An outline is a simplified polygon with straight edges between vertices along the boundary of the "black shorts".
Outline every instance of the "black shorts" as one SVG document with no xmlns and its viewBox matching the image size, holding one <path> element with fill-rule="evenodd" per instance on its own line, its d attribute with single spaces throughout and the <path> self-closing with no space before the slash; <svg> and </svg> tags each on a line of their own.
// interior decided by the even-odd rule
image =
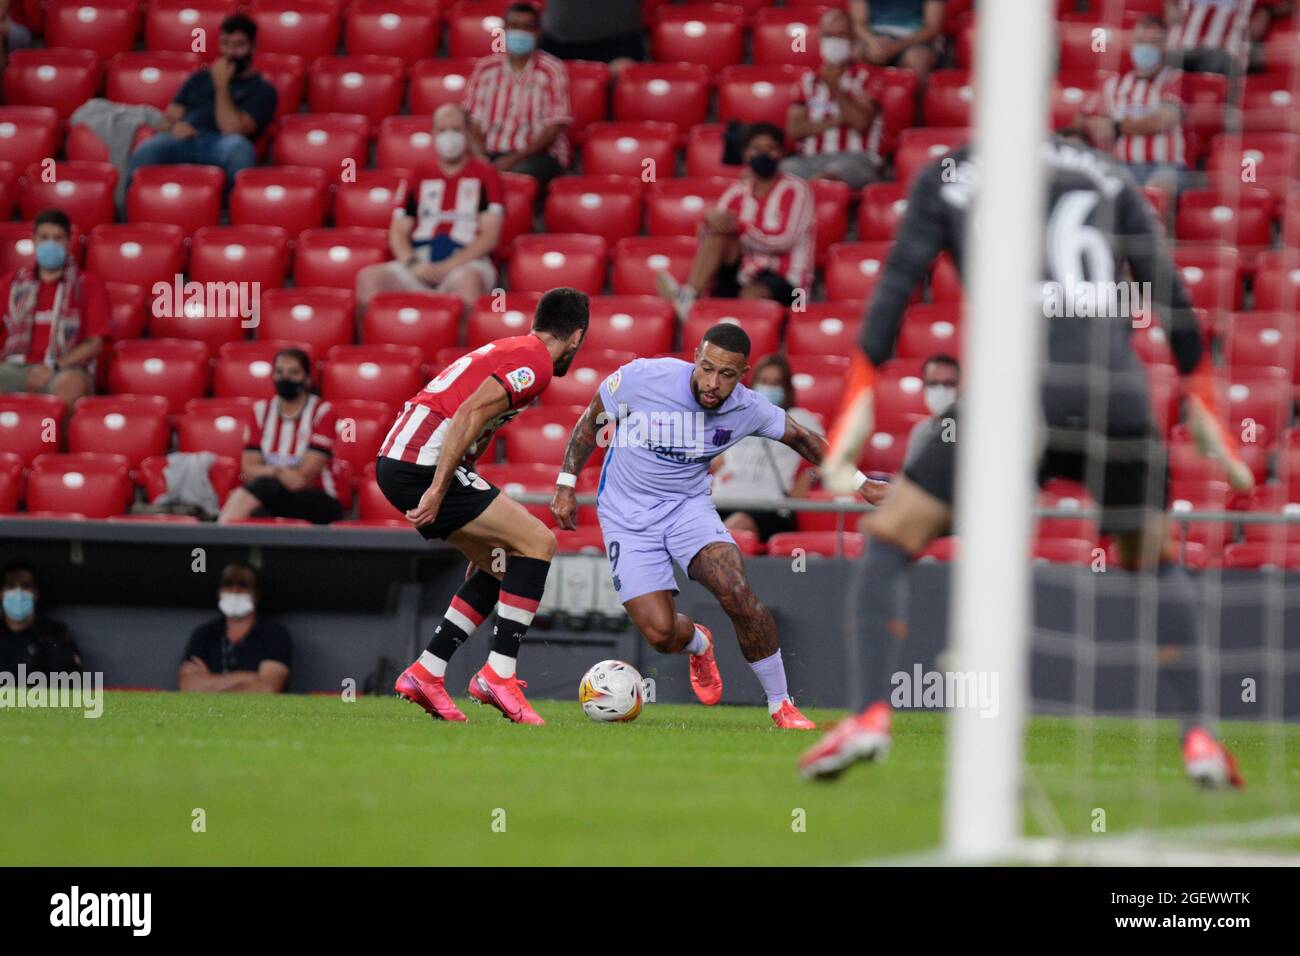
<svg viewBox="0 0 1300 956">
<path fill-rule="evenodd" d="M 450 483 L 434 521 L 416 530 L 427 539 L 444 539 L 476 518 L 491 504 L 500 491 L 473 472 L 462 466 L 456 469 L 456 478 Z M 436 472 L 435 467 L 417 465 L 386 457 L 378 457 L 375 480 L 390 503 L 400 511 L 405 512 L 417 507 L 422 496 L 432 483 Z"/>
<path fill-rule="evenodd" d="M 794 304 L 794 289 L 784 277 L 770 270 L 763 270 L 755 275 L 753 281 L 767 288 L 773 300 L 788 308 Z M 738 274 L 739 262 L 722 265 L 716 273 L 712 291 L 713 296 L 721 298 L 736 298 L 741 293 Z"/>
<path fill-rule="evenodd" d="M 754 520 L 760 541 L 765 542 L 774 534 L 797 531 L 797 523 L 794 514 L 789 511 L 767 510 L 762 511 L 739 509 L 735 510 L 720 510 L 719 515 L 725 521 L 731 514 L 744 513 Z"/>
<path fill-rule="evenodd" d="M 248 483 L 243 487 L 263 505 L 253 515 L 259 517 L 280 517 L 306 520 L 316 524 L 327 524 L 342 518 L 342 509 L 338 500 L 321 489 L 288 490 L 275 476 L 264 476 Z"/>
<path fill-rule="evenodd" d="M 1100 525 L 1102 532 L 1113 533 L 1140 530 L 1156 509 L 1163 510 L 1167 504 L 1166 459 L 1163 442 L 1154 433 L 1144 436 L 1108 436 L 1102 448 L 1086 448 L 1087 431 L 1072 429 L 1049 429 L 1046 446 L 1041 454 L 1037 479 L 1040 486 L 1055 476 L 1083 483 L 1103 511 Z M 945 433 L 951 437 L 960 429 L 937 428 L 902 472 L 906 478 L 931 495 L 951 506 L 954 500 L 957 441 L 944 441 Z M 960 401 L 944 412 L 943 417 L 957 422 L 960 409 Z M 1104 454 L 1104 462 L 1100 468 L 1088 468 L 1089 455 Z"/>
</svg>

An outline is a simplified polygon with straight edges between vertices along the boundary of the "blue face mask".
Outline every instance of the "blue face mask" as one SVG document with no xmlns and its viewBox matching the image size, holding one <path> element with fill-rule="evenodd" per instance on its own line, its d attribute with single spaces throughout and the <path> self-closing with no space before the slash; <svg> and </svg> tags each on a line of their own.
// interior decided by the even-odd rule
<svg viewBox="0 0 1300 956">
<path fill-rule="evenodd" d="M 3 608 L 5 616 L 10 620 L 22 621 L 31 617 L 34 612 L 34 596 L 32 592 L 19 588 L 14 588 L 3 591 Z"/>
<path fill-rule="evenodd" d="M 1131 51 L 1131 59 L 1136 70 L 1142 74 L 1152 73 L 1159 67 L 1162 53 L 1159 45 L 1147 43 L 1133 44 Z"/>
<path fill-rule="evenodd" d="M 36 244 L 35 255 L 38 266 L 44 269 L 51 270 L 62 268 L 66 261 L 67 254 L 66 250 L 62 244 L 53 240 L 42 240 Z"/>
<path fill-rule="evenodd" d="M 533 52 L 535 45 L 535 37 L 531 32 L 520 30 L 506 30 L 505 37 L 507 50 L 510 54 L 522 56 Z"/>
<path fill-rule="evenodd" d="M 785 400 L 785 391 L 783 387 L 779 385 L 769 384 L 757 384 L 754 389 L 757 393 L 768 400 L 775 405 L 782 406 Z"/>
</svg>

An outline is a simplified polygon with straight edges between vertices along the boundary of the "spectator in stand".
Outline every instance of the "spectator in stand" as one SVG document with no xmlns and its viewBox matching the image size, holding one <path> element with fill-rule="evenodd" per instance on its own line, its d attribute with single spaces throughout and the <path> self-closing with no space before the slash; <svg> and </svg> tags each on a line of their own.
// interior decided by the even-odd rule
<svg viewBox="0 0 1300 956">
<path fill-rule="evenodd" d="M 396 213 L 389 227 L 389 244 L 394 260 L 365 267 L 357 276 L 357 316 L 358 326 L 374 294 L 387 291 L 435 291 L 453 293 L 463 298 L 466 307 L 494 287 L 498 273 L 490 257 L 499 240 L 504 219 L 504 190 L 498 171 L 485 160 L 472 154 L 469 148 L 467 117 L 461 105 L 442 104 L 432 117 L 437 159 L 421 162 L 415 170 L 404 216 Z"/>
<path fill-rule="evenodd" d="M 527 3 L 515 3 L 508 7 L 504 19 L 506 52 L 483 57 L 476 63 L 467 83 L 464 102 L 471 120 L 476 143 L 498 169 L 533 176 L 543 187 L 570 165 L 570 146 L 564 131 L 572 121 L 568 89 L 567 71 L 559 59 L 538 49 L 539 17 L 536 8 Z"/>
<path fill-rule="evenodd" d="M 0 71 L 7 64 L 7 53 L 13 50 L 29 48 L 32 44 L 31 19 L 32 13 L 29 9 L 29 4 L 37 3 L 37 0 L 0 0 Z"/>
<path fill-rule="evenodd" d="M 800 294 L 807 301 L 813 277 L 815 242 L 814 200 L 810 186 L 802 179 L 779 171 L 785 133 L 771 124 L 757 123 L 744 130 L 742 158 L 747 168 L 739 180 L 722 194 L 716 207 L 708 212 L 701 227 L 699 244 L 687 282 L 679 285 L 666 269 L 655 276 L 660 295 L 672 302 L 680 319 L 686 322 L 695 299 L 703 295 L 774 300 L 789 308 Z"/>
<path fill-rule="evenodd" d="M 143 166 L 167 164 L 198 164 L 220 166 L 225 173 L 227 194 L 233 186 L 237 172 L 256 165 L 254 142 L 274 118 L 278 97 L 275 87 L 251 67 L 257 27 L 251 17 L 234 13 L 222 22 L 219 35 L 220 55 L 207 68 L 196 71 L 185 80 L 166 110 L 161 130 L 141 143 L 130 156 L 126 176 L 128 186 L 135 170 Z"/>
<path fill-rule="evenodd" d="M 242 476 L 246 483 L 232 492 L 219 514 L 218 523 L 236 522 L 253 516 L 298 518 L 322 525 L 340 519 L 342 512 L 330 467 L 336 435 L 336 418 L 332 406 L 311 391 L 310 360 L 305 352 L 295 347 L 282 350 L 274 358 L 273 377 L 275 396 L 256 402 L 254 412 L 257 432 L 243 453 Z"/>
<path fill-rule="evenodd" d="M 251 566 L 236 560 L 222 569 L 217 602 L 222 615 L 196 628 L 188 641 L 178 675 L 180 691 L 211 692 L 249 692 L 278 693 L 284 691 L 288 681 L 291 658 L 291 636 L 282 624 L 259 616 L 256 611 L 261 595 L 257 574 Z"/>
<path fill-rule="evenodd" d="M 1248 58 L 1250 40 L 1263 40 L 1271 20 L 1262 5 L 1260 11 L 1254 11 L 1255 0 L 1165 0 L 1165 19 L 1170 28 L 1168 42 L 1170 60 L 1181 69 L 1193 72 L 1235 73 L 1244 70 Z"/>
<path fill-rule="evenodd" d="M 638 0 L 601 0 L 595 3 L 590 0 L 548 0 L 541 14 L 541 30 L 540 49 L 563 60 L 599 61 L 609 64 L 612 77 L 616 78 L 627 64 L 646 58 L 642 33 L 642 3 Z"/>
<path fill-rule="evenodd" d="M 46 616 L 42 611 L 42 593 L 33 569 L 26 561 L 14 560 L 4 568 L 0 589 L 4 611 L 0 619 L 0 672 L 16 675 L 19 666 L 23 666 L 28 674 L 41 673 L 48 675 L 81 671 L 81 661 L 79 652 L 65 625 Z"/>
<path fill-rule="evenodd" d="M 1139 184 L 1160 188 L 1172 196 L 1177 194 L 1186 176 L 1182 104 L 1178 90 L 1182 74 L 1165 63 L 1166 28 L 1159 18 L 1145 15 L 1133 28 L 1130 54 L 1133 69 L 1119 77 L 1112 76 L 1103 85 L 1100 101 L 1090 104 L 1080 122 L 1089 140 L 1100 149 L 1113 151 L 1116 157 L 1126 163 Z"/>
<path fill-rule="evenodd" d="M 904 458 L 905 463 L 912 462 L 934 433 L 944 427 L 944 423 L 952 420 L 943 417 L 957 398 L 961 376 L 960 364 L 955 358 L 943 353 L 937 353 L 927 359 L 922 368 L 923 397 L 931 417 L 918 422 L 910 431 Z"/>
<path fill-rule="evenodd" d="M 879 104 L 884 91 L 880 74 L 853 57 L 851 22 L 844 10 L 830 9 L 820 20 L 820 67 L 817 73 L 806 71 L 801 78 L 801 97 L 788 108 L 785 135 L 797 145 L 797 154 L 782 161 L 781 170 L 804 179 L 820 178 L 843 181 L 855 192 L 879 176 L 881 164 L 879 149 L 884 120 Z"/>
<path fill-rule="evenodd" d="M 922 84 L 943 56 L 944 0 L 849 0 L 848 7 L 853 23 L 854 32 L 866 61 L 877 66 L 895 66 L 911 70 Z"/>
<path fill-rule="evenodd" d="M 727 529 L 753 532 L 765 543 L 773 534 L 797 530 L 795 516 L 790 510 L 779 507 L 784 498 L 805 498 L 815 478 L 815 469 L 803 467 L 804 463 L 799 454 L 787 446 L 758 436 L 751 436 L 740 441 L 722 455 L 715 457 L 709 466 L 713 476 L 712 494 L 718 497 L 759 499 L 771 502 L 771 508 L 740 510 L 719 509 Z M 824 433 L 816 414 L 795 405 L 791 369 L 785 358 L 775 354 L 764 357 L 755 364 L 752 389 L 787 412 L 795 422 L 819 435 Z"/>
<path fill-rule="evenodd" d="M 95 362 L 109 336 L 110 312 L 105 284 L 98 276 L 82 272 L 70 252 L 71 222 L 60 209 L 45 209 L 34 219 L 35 265 L 23 265 L 0 280 L 0 308 L 5 309 L 0 324 L 0 394 L 18 392 L 50 393 L 60 398 L 69 412 L 76 400 L 92 392 Z"/>
</svg>

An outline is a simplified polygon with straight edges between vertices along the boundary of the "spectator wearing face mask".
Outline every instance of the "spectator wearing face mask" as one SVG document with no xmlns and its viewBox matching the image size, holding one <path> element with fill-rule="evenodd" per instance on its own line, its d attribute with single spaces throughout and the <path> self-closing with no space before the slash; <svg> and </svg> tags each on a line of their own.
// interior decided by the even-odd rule
<svg viewBox="0 0 1300 956">
<path fill-rule="evenodd" d="M 406 210 L 395 215 L 389 228 L 389 244 L 394 260 L 365 267 L 357 276 L 358 325 L 375 294 L 388 291 L 437 291 L 459 295 L 467 308 L 496 285 L 497 271 L 490 257 L 499 240 L 504 219 L 504 189 L 499 173 L 491 164 L 469 152 L 467 115 L 462 107 L 444 103 L 432 116 L 437 159 L 422 161 L 413 172 Z"/>
<path fill-rule="evenodd" d="M 246 484 L 232 492 L 219 514 L 218 523 L 232 523 L 251 517 L 281 517 L 303 519 L 320 525 L 338 520 L 343 515 L 330 467 L 336 434 L 336 416 L 330 404 L 311 391 L 310 359 L 304 351 L 291 347 L 276 354 L 273 369 L 274 397 L 256 402 L 254 410 L 256 428 L 243 454 L 242 477 Z"/>
<path fill-rule="evenodd" d="M 249 692 L 278 693 L 284 691 L 288 682 L 291 657 L 291 636 L 283 624 L 258 616 L 257 609 L 261 596 L 257 574 L 249 564 L 237 561 L 223 567 L 218 594 L 220 616 L 196 628 L 188 641 L 178 675 L 178 684 L 181 691 L 208 692 Z"/>
<path fill-rule="evenodd" d="M 820 178 L 843 181 L 855 191 L 879 177 L 881 163 L 879 151 L 884 122 L 880 106 L 883 89 L 882 77 L 863 62 L 852 59 L 853 46 L 850 19 L 843 10 L 831 9 L 820 20 L 821 66 L 817 72 L 805 71 L 802 77 L 800 98 L 789 106 L 785 135 L 796 144 L 797 154 L 782 161 L 781 171 L 806 179 Z"/>
<path fill-rule="evenodd" d="M 686 283 L 679 284 L 667 270 L 655 274 L 659 294 L 672 302 L 679 318 L 685 323 L 696 298 L 703 295 L 774 300 L 789 308 L 800 289 L 806 302 L 812 284 L 816 240 L 813 195 L 807 181 L 779 170 L 785 133 L 771 124 L 757 123 L 745 129 L 742 158 L 747 168 L 739 180 L 722 194 L 716 207 L 708 212 L 701 227 L 698 248 Z"/>
<path fill-rule="evenodd" d="M 922 368 L 923 397 L 931 417 L 918 422 L 910 432 L 904 459 L 905 464 L 912 462 L 936 431 L 943 428 L 948 420 L 942 417 L 956 399 L 960 385 L 960 366 L 957 360 L 947 354 L 939 353 L 927 359 Z"/>
<path fill-rule="evenodd" d="M 16 676 L 21 665 L 28 674 L 41 673 L 47 675 L 81 671 L 81 661 L 79 652 L 65 625 L 41 613 L 41 592 L 33 568 L 26 561 L 15 560 L 4 568 L 0 591 L 2 595 L 3 613 L 0 623 L 0 672 Z"/>
</svg>

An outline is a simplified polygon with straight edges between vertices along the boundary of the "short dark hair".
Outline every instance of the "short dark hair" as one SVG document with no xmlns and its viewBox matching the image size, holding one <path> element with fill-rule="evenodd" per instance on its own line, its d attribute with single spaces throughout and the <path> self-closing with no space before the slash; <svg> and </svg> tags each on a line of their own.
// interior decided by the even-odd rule
<svg viewBox="0 0 1300 956">
<path fill-rule="evenodd" d="M 568 287 L 557 287 L 546 292 L 538 302 L 533 319 L 532 330 L 536 332 L 545 332 L 563 340 L 577 330 L 587 331 L 589 322 L 589 298 L 584 292 Z"/>
<path fill-rule="evenodd" d="M 242 33 L 249 39 L 250 43 L 255 43 L 257 31 L 257 23 L 250 17 L 241 13 L 235 13 L 225 18 L 220 24 L 220 33 L 228 34 L 235 33 Z"/>
<path fill-rule="evenodd" d="M 33 223 L 33 232 L 43 224 L 53 224 L 62 228 L 66 234 L 71 235 L 71 222 L 67 214 L 57 208 L 47 208 L 39 212 L 35 217 Z"/>
<path fill-rule="evenodd" d="M 306 351 L 297 347 L 290 347 L 279 350 L 273 358 L 273 362 L 281 357 L 289 357 L 297 361 L 300 366 L 309 377 L 312 371 L 310 358 Z"/>
<path fill-rule="evenodd" d="M 957 359 L 946 353 L 936 353 L 927 358 L 923 363 L 922 368 L 922 374 L 927 367 L 933 364 L 946 365 L 956 369 L 960 374 L 961 368 L 960 364 Z"/>
<path fill-rule="evenodd" d="M 233 570 L 242 571 L 246 572 L 251 577 L 253 584 L 253 590 L 260 594 L 261 590 L 261 577 L 258 571 L 248 562 L 241 559 L 236 559 L 229 562 L 224 565 L 219 576 L 218 584 L 225 579 L 227 573 Z"/>
<path fill-rule="evenodd" d="M 729 352 L 739 353 L 748 358 L 751 348 L 750 340 L 746 332 L 738 324 L 724 322 L 713 325 L 705 332 L 701 340 L 701 344 L 709 343 Z"/>
<path fill-rule="evenodd" d="M 512 13 L 525 13 L 531 15 L 535 21 L 540 22 L 540 13 L 537 7 L 532 3 L 520 1 L 512 3 L 506 8 L 505 13 L 507 16 Z"/>
<path fill-rule="evenodd" d="M 7 563 L 0 572 L 0 580 L 14 572 L 24 571 L 31 575 L 35 581 L 36 577 L 35 570 L 29 562 L 23 559 L 15 559 Z"/>
<path fill-rule="evenodd" d="M 779 145 L 784 149 L 785 136 L 784 131 L 771 123 L 761 122 L 749 124 L 745 129 L 742 141 L 742 148 L 748 148 L 753 140 L 760 136 L 767 136 L 773 139 Z"/>
</svg>

